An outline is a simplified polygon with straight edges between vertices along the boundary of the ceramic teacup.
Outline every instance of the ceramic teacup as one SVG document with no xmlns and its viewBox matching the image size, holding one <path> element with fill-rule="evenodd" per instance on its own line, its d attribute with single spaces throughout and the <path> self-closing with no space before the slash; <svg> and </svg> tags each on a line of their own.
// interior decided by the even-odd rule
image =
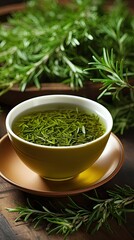
<svg viewBox="0 0 134 240">
<path fill-rule="evenodd" d="M 113 125 L 113 121 L 110 112 L 102 105 L 95 101 L 82 97 L 71 95 L 64 95 L 48 95 L 36 97 L 25 101 L 15 106 L 8 114 L 6 120 L 6 127 L 8 135 L 15 150 L 19 157 L 23 162 L 26 165 L 32 170 L 42 177 L 51 180 L 66 180 L 74 177 L 84 171 L 88 168 L 95 163 L 102 153 L 106 145 L 110 135 Z M 21 138 L 15 134 L 12 128 L 14 120 L 20 115 L 25 112 L 29 111 L 33 108 L 43 107 L 45 110 L 51 104 L 57 105 L 62 103 L 66 105 L 71 104 L 91 112 L 98 115 L 102 120 L 104 124 L 105 128 L 103 135 L 93 141 L 78 145 L 72 146 L 49 146 L 41 145 L 29 142 Z"/>
</svg>

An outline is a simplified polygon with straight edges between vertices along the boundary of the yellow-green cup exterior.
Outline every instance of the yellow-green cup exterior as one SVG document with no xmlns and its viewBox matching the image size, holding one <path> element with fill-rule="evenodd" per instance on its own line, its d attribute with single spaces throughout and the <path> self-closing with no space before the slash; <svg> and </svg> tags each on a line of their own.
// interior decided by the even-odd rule
<svg viewBox="0 0 134 240">
<path fill-rule="evenodd" d="M 71 95 L 47 95 L 34 98 L 25 101 L 15 106 L 8 114 L 6 118 L 6 124 L 7 132 L 14 148 L 20 159 L 32 170 L 42 177 L 52 180 L 63 180 L 71 178 L 76 176 L 88 168 L 99 158 L 103 151 L 109 138 L 112 129 L 113 123 L 112 117 L 108 110 L 103 106 L 95 101 L 82 97 Z M 63 103 L 68 104 L 72 104 L 84 108 L 88 109 L 99 115 L 102 119 L 105 125 L 106 131 L 102 136 L 95 140 L 91 142 L 75 146 L 63 147 L 55 147 L 39 145 L 28 142 L 22 139 L 15 134 L 12 130 L 12 124 L 14 120 L 17 116 L 25 111 L 29 110 L 34 107 L 42 105 L 44 106 L 50 104 L 55 104 Z"/>
</svg>

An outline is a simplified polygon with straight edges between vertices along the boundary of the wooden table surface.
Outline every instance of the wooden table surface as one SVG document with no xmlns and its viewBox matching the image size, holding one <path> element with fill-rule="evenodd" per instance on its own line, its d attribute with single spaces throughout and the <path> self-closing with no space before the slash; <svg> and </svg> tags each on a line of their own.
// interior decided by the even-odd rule
<svg viewBox="0 0 134 240">
<path fill-rule="evenodd" d="M 3 240 L 60 240 L 65 239 L 61 236 L 55 235 L 47 235 L 45 229 L 41 228 L 37 230 L 34 229 L 33 226 L 27 223 L 19 222 L 14 222 L 14 219 L 19 215 L 16 213 L 10 213 L 5 209 L 15 207 L 19 204 L 22 204 L 26 199 L 28 197 L 32 199 L 36 198 L 37 200 L 41 201 L 45 204 L 48 200 L 54 203 L 57 199 L 45 197 L 36 196 L 23 192 L 7 182 L 0 176 L 0 239 Z M 126 184 L 134 188 L 134 129 L 132 129 L 128 131 L 122 136 L 118 136 L 123 144 L 125 151 L 125 161 L 122 167 L 116 176 L 108 182 L 102 186 L 96 189 L 103 195 L 108 189 L 113 189 L 115 184 L 122 186 Z M 117 224 L 115 220 L 111 220 L 110 223 L 114 233 L 109 232 L 103 228 L 101 229 L 93 235 L 86 233 L 84 228 L 67 238 L 70 240 L 116 240 L 120 239 L 125 240 L 134 240 L 134 214 L 130 213 L 127 217 L 127 220 L 125 224 L 120 226 Z M 5 123 L 5 118 L 9 109 L 4 106 L 3 111 L 0 115 L 0 138 L 6 134 Z M 76 198 L 80 198 L 80 195 L 77 195 Z M 92 193 L 90 191 L 88 194 Z M 63 199 L 66 201 L 66 198 Z"/>
</svg>

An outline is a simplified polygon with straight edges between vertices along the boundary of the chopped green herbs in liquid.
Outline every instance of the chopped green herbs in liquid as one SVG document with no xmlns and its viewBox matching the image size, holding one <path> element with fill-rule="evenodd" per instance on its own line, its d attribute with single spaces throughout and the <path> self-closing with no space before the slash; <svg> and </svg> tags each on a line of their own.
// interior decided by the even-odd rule
<svg viewBox="0 0 134 240">
<path fill-rule="evenodd" d="M 13 131 L 21 138 L 27 141 L 37 144 L 49 146 L 70 146 L 82 144 L 95 140 L 99 137 L 105 132 L 105 128 L 98 115 L 92 113 L 88 114 L 83 111 L 79 111 L 77 107 L 76 109 L 62 109 L 46 111 L 36 112 L 31 113 L 24 116 L 19 117 L 13 124 Z"/>
</svg>

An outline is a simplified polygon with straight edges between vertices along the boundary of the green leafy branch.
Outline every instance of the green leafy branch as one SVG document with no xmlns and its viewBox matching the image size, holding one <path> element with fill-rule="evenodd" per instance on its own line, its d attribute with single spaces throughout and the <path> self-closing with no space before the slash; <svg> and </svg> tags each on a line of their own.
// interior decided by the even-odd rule
<svg viewBox="0 0 134 240">
<path fill-rule="evenodd" d="M 115 55 L 112 48 L 110 55 L 107 49 L 103 48 L 103 56 L 101 57 L 97 56 L 96 54 L 93 56 L 94 62 L 90 62 L 89 64 L 91 67 L 87 70 L 92 71 L 94 71 L 92 70 L 98 71 L 98 78 L 91 78 L 92 81 L 100 83 L 101 85 L 100 89 L 101 91 L 100 95 L 98 96 L 98 100 L 106 106 L 110 111 L 113 117 L 114 122 L 114 126 L 113 131 L 115 132 L 119 132 L 123 135 L 124 130 L 134 126 L 134 86 L 133 82 L 129 79 L 130 77 L 134 76 L 134 72 L 125 72 L 126 68 L 125 69 L 125 64 L 123 59 L 120 61 L 116 60 Z M 112 98 L 110 100 L 104 97 L 108 96 Z"/>
<path fill-rule="evenodd" d="M 2 95 L 16 84 L 20 85 L 20 90 L 23 92 L 28 85 L 34 83 L 38 89 L 40 86 L 40 82 L 43 80 L 55 81 L 58 76 L 58 81 L 64 81 L 69 84 L 73 88 L 83 87 L 83 83 L 87 75 L 85 71 L 83 71 L 88 61 L 81 52 L 78 56 L 77 52 L 77 48 L 87 39 L 91 41 L 92 36 L 88 28 L 89 22 L 97 18 L 96 13 L 90 5 L 91 10 L 84 10 L 84 8 L 86 1 L 82 4 L 77 3 L 75 11 L 72 9 L 68 6 L 64 7 L 54 1 L 55 5 L 51 4 L 53 8 L 49 7 L 47 12 L 47 0 L 43 0 L 41 4 L 45 3 L 45 7 L 41 10 L 39 5 L 34 3 L 32 7 L 28 8 L 24 11 L 18 13 L 14 13 L 12 17 L 8 19 L 7 24 L 2 24 L 0 28 L 0 88 L 1 90 L 0 95 Z M 86 13 L 90 14 L 90 19 Z M 72 6 L 72 8 L 76 5 Z"/>
<path fill-rule="evenodd" d="M 121 91 L 125 88 L 132 89 L 134 90 L 134 86 L 130 84 L 129 79 L 128 81 L 128 76 L 134 76 L 134 72 L 128 72 L 124 73 L 124 62 L 123 58 L 119 63 L 119 61 L 115 59 L 115 56 L 112 49 L 110 55 L 109 52 L 104 47 L 103 50 L 103 57 L 93 56 L 94 62 L 89 62 L 89 65 L 93 65 L 94 66 L 88 69 L 89 71 L 94 70 L 99 71 L 100 77 L 101 78 L 92 78 L 90 79 L 94 82 L 100 82 L 102 85 L 101 90 L 103 90 L 99 96 L 98 95 L 98 99 L 102 97 L 104 95 L 112 95 L 113 97 L 114 98 L 119 99 L 119 95 Z"/>
<path fill-rule="evenodd" d="M 86 228 L 87 231 L 93 233 L 99 230 L 103 225 L 110 229 L 109 220 L 112 218 L 117 220 L 118 224 L 125 223 L 126 219 L 126 214 L 129 212 L 134 213 L 134 189 L 129 186 L 122 187 L 116 186 L 114 190 L 108 191 L 107 190 L 108 198 L 104 199 L 100 199 L 96 191 L 93 197 L 88 194 L 83 194 L 84 198 L 88 201 L 86 207 L 79 204 L 70 197 L 68 197 L 68 201 L 65 206 L 61 201 L 59 204 L 60 208 L 58 212 L 54 206 L 46 207 L 40 203 L 38 203 L 38 209 L 32 206 L 28 199 L 28 205 L 23 207 L 21 206 L 14 208 L 8 208 L 7 210 L 10 212 L 16 212 L 20 214 L 16 219 L 16 221 L 22 220 L 25 222 L 30 222 L 34 223 L 35 228 L 41 224 L 45 223 L 46 229 L 49 234 L 60 234 L 64 236 L 64 239 L 67 239 L 67 236 L 79 230 L 82 226 Z"/>
<path fill-rule="evenodd" d="M 133 18 L 125 4 L 118 1 L 107 11 L 104 9 L 106 1 L 99 1 L 88 0 L 80 1 L 74 0 L 64 6 L 59 4 L 54 0 L 49 1 L 47 0 L 29 0 L 26 8 L 24 11 L 15 13 L 9 18 L 8 18 L 6 23 L 2 23 L 0 27 L 0 96 L 9 90 L 16 84 L 19 86 L 21 91 L 25 90 L 27 86 L 34 84 L 38 90 L 41 86 L 40 82 L 63 82 L 69 84 L 73 89 L 76 88 L 83 87 L 85 81 L 90 80 L 90 75 L 84 69 L 88 66 L 88 62 L 91 62 L 91 55 L 90 46 L 99 55 L 105 46 L 108 50 L 113 48 L 118 60 L 125 56 L 125 60 L 129 66 L 133 66 L 133 51 L 134 45 L 132 36 L 133 32 Z"/>
</svg>

